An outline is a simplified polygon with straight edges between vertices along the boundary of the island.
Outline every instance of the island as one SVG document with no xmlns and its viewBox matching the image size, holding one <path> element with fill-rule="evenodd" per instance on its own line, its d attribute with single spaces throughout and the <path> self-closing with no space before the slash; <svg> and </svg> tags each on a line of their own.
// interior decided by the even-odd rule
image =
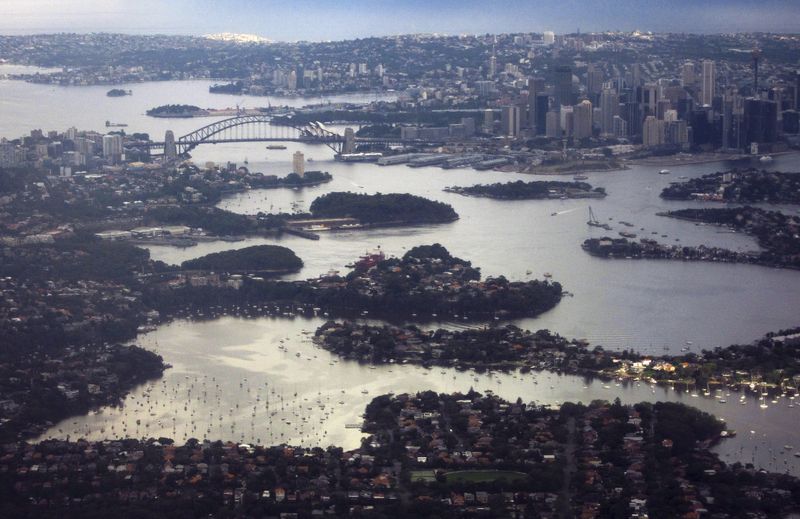
<svg viewBox="0 0 800 519">
<path fill-rule="evenodd" d="M 109 97 L 122 97 L 130 95 L 132 95 L 132 91 L 131 90 L 127 90 L 116 88 L 110 90 L 105 94 Z"/>
<path fill-rule="evenodd" d="M 547 330 L 530 331 L 509 325 L 462 330 L 434 329 L 424 330 L 412 325 L 376 325 L 330 320 L 316 330 L 314 340 L 317 345 L 345 359 L 372 364 L 415 364 L 427 367 L 440 366 L 480 372 L 493 371 L 546 371 L 591 377 L 668 384 L 680 389 L 701 388 L 707 395 L 712 387 L 758 396 L 765 390 L 797 396 L 796 382 L 800 376 L 800 327 L 771 333 L 749 345 L 734 345 L 696 352 L 685 351 L 678 355 L 645 355 L 630 351 L 610 351 L 598 346 L 592 348 L 583 340 L 569 340 Z"/>
<path fill-rule="evenodd" d="M 164 105 L 153 108 L 146 111 L 146 115 L 159 118 L 188 118 L 208 115 L 207 111 L 196 106 L 183 104 L 171 104 L 169 105 Z"/>
<path fill-rule="evenodd" d="M 459 216 L 450 205 L 411 194 L 362 194 L 346 192 L 332 192 L 315 199 L 310 206 L 310 211 L 315 218 L 354 218 L 363 224 L 380 225 L 404 225 L 454 222 Z"/>
<path fill-rule="evenodd" d="M 368 434 L 358 448 L 250 445 L 246 443 L 191 439 L 181 446 L 169 438 L 105 440 L 48 440 L 37 443 L 13 442 L 0 446 L 2 509 L 6 517 L 177 517 L 205 516 L 280 517 L 353 516 L 378 517 L 472 517 L 480 510 L 480 517 L 617 517 L 695 517 L 698 508 L 710 517 L 788 517 L 800 510 L 800 480 L 789 475 L 755 470 L 752 465 L 725 464 L 710 448 L 730 435 L 721 419 L 679 403 L 640 403 L 633 405 L 597 400 L 588 405 L 566 402 L 556 409 L 521 400 L 506 401 L 490 392 L 465 391 L 452 393 L 422 392 L 378 395 L 365 408 L 362 430 Z"/>
<path fill-rule="evenodd" d="M 593 188 L 590 184 L 583 182 L 537 181 L 525 182 L 520 180 L 515 182 L 499 183 L 484 185 L 480 184 L 467 187 L 454 186 L 445 188 L 444 191 L 470 196 L 483 197 L 502 200 L 551 199 L 564 198 L 603 198 L 607 195 L 603 187 Z"/>
<path fill-rule="evenodd" d="M 724 172 L 718 172 L 681 182 L 672 183 L 663 189 L 660 196 L 665 199 L 672 200 L 699 200 L 732 203 L 757 203 L 800 204 L 800 173 L 772 172 L 750 168 L 748 169 L 735 169 Z"/>
<path fill-rule="evenodd" d="M 272 245 L 259 245 L 233 250 L 229 250 L 210 254 L 190 260 L 184 261 L 180 267 L 184 270 L 199 270 L 225 272 L 235 274 L 250 273 L 276 275 L 297 272 L 302 268 L 303 262 L 292 250 L 285 247 Z"/>
</svg>

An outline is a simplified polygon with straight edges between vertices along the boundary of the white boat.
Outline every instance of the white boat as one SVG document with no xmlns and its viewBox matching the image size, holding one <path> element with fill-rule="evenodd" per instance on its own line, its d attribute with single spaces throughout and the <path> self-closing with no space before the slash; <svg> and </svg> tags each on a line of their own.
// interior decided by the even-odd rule
<svg viewBox="0 0 800 519">
<path fill-rule="evenodd" d="M 773 158 L 769 155 L 764 155 L 759 158 L 759 161 L 763 163 L 768 163 L 773 161 Z"/>
<path fill-rule="evenodd" d="M 670 174 L 670 170 L 666 169 L 663 169 L 659 171 L 659 174 L 663 175 Z"/>
</svg>

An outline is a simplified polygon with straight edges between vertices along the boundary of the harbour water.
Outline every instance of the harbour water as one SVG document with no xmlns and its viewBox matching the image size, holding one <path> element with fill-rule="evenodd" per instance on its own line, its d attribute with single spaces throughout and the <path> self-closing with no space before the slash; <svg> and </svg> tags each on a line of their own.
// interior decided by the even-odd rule
<svg viewBox="0 0 800 519">
<path fill-rule="evenodd" d="M 727 462 L 751 462 L 770 470 L 800 474 L 800 460 L 782 448 L 787 444 L 799 444 L 795 426 L 800 418 L 800 403 L 783 397 L 763 410 L 752 392 L 741 405 L 739 392 L 714 398 L 647 384 L 594 381 L 549 373 L 482 373 L 435 367 L 431 369 L 407 365 L 371 366 L 343 360 L 311 343 L 314 330 L 324 321 L 319 318 L 267 318 L 249 319 L 224 317 L 210 321 L 175 321 L 141 337 L 139 343 L 161 354 L 173 367 L 160 379 L 133 389 L 120 408 L 106 408 L 86 416 L 67 419 L 51 428 L 42 437 L 105 439 L 122 435 L 134 437 L 169 437 L 181 442 L 191 438 L 227 439 L 239 442 L 269 444 L 336 445 L 355 449 L 363 434 L 347 425 L 360 424 L 365 407 L 375 395 L 430 390 L 443 392 L 492 391 L 505 399 L 557 406 L 566 401 L 590 403 L 594 399 L 612 400 L 618 396 L 625 403 L 665 401 L 681 401 L 721 417 L 739 434 L 721 443 L 716 449 Z"/>
<path fill-rule="evenodd" d="M 611 261 L 590 257 L 579 248 L 584 239 L 609 233 L 587 226 L 587 201 L 563 200 L 503 202 L 461 196 L 441 191 L 446 186 L 545 178 L 511 173 L 337 163 L 327 147 L 290 144 L 286 150 L 266 150 L 262 143 L 236 145 L 201 146 L 193 152 L 195 161 L 248 163 L 250 169 L 283 175 L 290 171 L 292 153 L 298 149 L 314 160 L 307 167 L 332 172 L 334 181 L 304 190 L 267 190 L 242 193 L 221 201 L 220 207 L 242 213 L 306 210 L 315 197 L 331 191 L 380 192 L 409 192 L 452 204 L 462 218 L 447 225 L 325 233 L 318 242 L 294 237 L 203 243 L 191 248 L 150 247 L 152 257 L 173 263 L 216 251 L 262 243 L 279 243 L 294 249 L 306 265 L 294 278 L 314 277 L 331 269 L 341 270 L 358 255 L 379 245 L 389 254 L 400 255 L 415 245 L 438 242 L 480 268 L 485 276 L 502 274 L 514 280 L 551 274 L 571 292 L 552 312 L 515 323 L 529 329 L 548 328 L 568 337 L 584 337 L 605 347 L 655 353 L 676 352 L 689 340 L 698 349 L 752 341 L 767 332 L 798 325 L 800 302 L 800 272 L 755 266 L 656 261 Z M 159 380 L 134 389 L 121 406 L 58 423 L 42 436 L 104 438 L 122 435 L 225 438 L 259 443 L 292 442 L 356 446 L 361 433 L 344 425 L 357 423 L 365 405 L 375 394 L 426 389 L 442 391 L 492 390 L 506 398 L 555 404 L 567 400 L 620 399 L 627 401 L 679 399 L 725 418 L 740 434 L 718 447 L 725 460 L 753 461 L 766 468 L 800 474 L 799 459 L 781 451 L 783 445 L 800 443 L 795 427 L 798 408 L 783 399 L 763 410 L 751 399 L 741 406 L 736 394 L 721 405 L 718 398 L 693 397 L 658 386 L 606 384 L 550 374 L 479 374 L 408 366 L 372 367 L 341 361 L 307 341 L 321 320 L 263 318 L 249 320 L 229 317 L 206 322 L 176 321 L 141 337 L 139 342 L 163 355 L 173 367 Z M 143 115 L 147 109 L 166 103 L 189 103 L 203 107 L 264 106 L 268 99 L 208 94 L 209 81 L 147 83 L 122 86 L 135 94 L 121 98 L 106 98 L 107 87 L 59 87 L 0 80 L 0 135 L 11 139 L 36 128 L 64 130 L 70 126 L 105 131 L 105 120 L 128 123 L 127 132 L 148 132 L 157 137 L 170 128 L 179 136 L 214 119 L 154 119 Z M 635 166 L 622 172 L 587 173 L 589 183 L 608 189 L 608 198 L 590 202 L 597 216 L 620 231 L 619 219 L 634 223 L 633 231 L 669 243 L 717 245 L 743 251 L 758 247 L 750 237 L 654 215 L 661 210 L 703 205 L 661 201 L 657 194 L 668 182 L 720 170 L 730 165 L 717 163 L 672 167 L 672 175 L 658 175 L 658 167 Z M 777 156 L 770 169 L 800 171 L 800 157 Z M 300 105 L 328 99 L 271 99 L 272 104 Z M 357 102 L 375 98 L 358 95 L 345 98 Z"/>
</svg>

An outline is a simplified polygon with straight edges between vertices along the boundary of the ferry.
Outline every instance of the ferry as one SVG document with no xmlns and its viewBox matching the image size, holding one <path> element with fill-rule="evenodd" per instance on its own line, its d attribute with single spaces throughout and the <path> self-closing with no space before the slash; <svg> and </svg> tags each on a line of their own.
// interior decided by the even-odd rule
<svg viewBox="0 0 800 519">
<path fill-rule="evenodd" d="M 276 144 L 266 145 L 266 149 L 271 150 L 283 150 L 287 149 L 287 145 Z"/>
</svg>

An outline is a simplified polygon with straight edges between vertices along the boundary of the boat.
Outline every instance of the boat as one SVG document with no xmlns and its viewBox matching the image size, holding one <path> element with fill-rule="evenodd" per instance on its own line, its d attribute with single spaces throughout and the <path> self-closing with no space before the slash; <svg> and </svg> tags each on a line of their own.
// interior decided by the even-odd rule
<svg viewBox="0 0 800 519">
<path fill-rule="evenodd" d="M 287 149 L 287 146 L 279 144 L 272 144 L 266 146 L 266 149 L 271 150 L 283 150 Z"/>
<path fill-rule="evenodd" d="M 551 216 L 557 216 L 558 214 L 557 212 L 553 212 L 552 214 L 551 212 Z"/>
<path fill-rule="evenodd" d="M 580 180 L 587 180 L 588 178 L 588 176 L 584 175 L 575 175 L 572 179 L 577 181 Z"/>
<path fill-rule="evenodd" d="M 589 219 L 586 224 L 590 226 L 602 228 L 606 230 L 611 230 L 611 225 L 604 223 L 600 223 L 593 212 L 591 206 L 589 206 Z"/>
<path fill-rule="evenodd" d="M 636 238 L 638 234 L 627 231 L 620 231 L 618 234 L 623 237 L 626 238 Z"/>
<path fill-rule="evenodd" d="M 548 272 L 546 272 L 542 275 L 546 278 L 552 278 L 552 274 Z"/>
<path fill-rule="evenodd" d="M 670 170 L 666 169 L 663 169 L 658 172 L 658 173 L 662 175 L 670 174 L 671 173 Z"/>
<path fill-rule="evenodd" d="M 759 158 L 759 161 L 763 163 L 768 163 L 773 161 L 773 158 L 769 155 L 764 155 Z"/>
</svg>

